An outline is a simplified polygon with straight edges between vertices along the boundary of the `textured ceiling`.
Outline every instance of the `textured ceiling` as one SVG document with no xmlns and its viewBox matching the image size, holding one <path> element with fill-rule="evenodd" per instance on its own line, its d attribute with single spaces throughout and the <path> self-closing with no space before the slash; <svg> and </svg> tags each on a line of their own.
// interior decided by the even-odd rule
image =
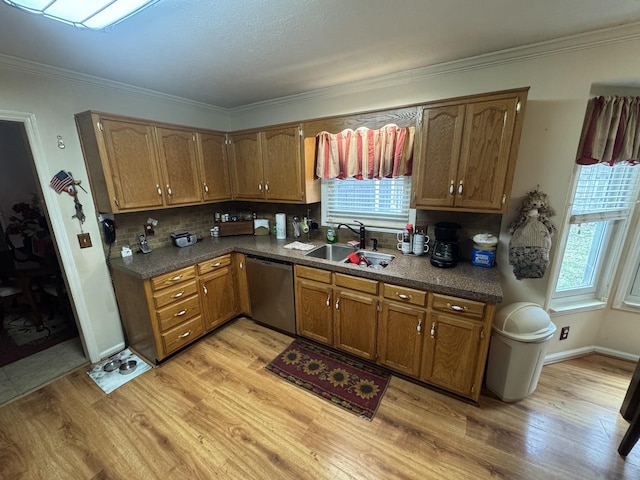
<svg viewBox="0 0 640 480">
<path fill-rule="evenodd" d="M 586 32 L 640 21 L 640 0 L 620 0 L 615 3 L 593 0 L 290 0 L 162 0 L 107 32 L 82 30 L 18 10 L 0 2 L 0 53 L 221 107 L 230 108 L 366 79 Z"/>
</svg>

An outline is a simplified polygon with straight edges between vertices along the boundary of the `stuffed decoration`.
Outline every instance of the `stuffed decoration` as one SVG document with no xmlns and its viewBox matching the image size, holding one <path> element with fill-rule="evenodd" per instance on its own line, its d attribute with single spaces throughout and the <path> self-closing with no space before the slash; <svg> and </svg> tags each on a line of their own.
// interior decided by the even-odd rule
<svg viewBox="0 0 640 480">
<path fill-rule="evenodd" d="M 537 215 L 538 220 L 544 224 L 551 235 L 555 234 L 556 228 L 549 219 L 549 217 L 555 216 L 555 212 L 548 203 L 548 196 L 537 188 L 529 193 L 523 200 L 518 212 L 517 216 L 508 227 L 509 233 L 513 235 L 516 229 L 525 223 L 530 216 Z"/>
<path fill-rule="evenodd" d="M 509 231 L 513 236 L 509 245 L 509 262 L 513 267 L 514 273 L 517 279 L 528 278 L 542 278 L 549 264 L 549 253 L 551 246 L 551 237 L 557 228 L 547 218 L 556 214 L 548 204 L 548 196 L 536 188 L 527 194 L 518 211 L 518 215 L 509 226 Z"/>
</svg>

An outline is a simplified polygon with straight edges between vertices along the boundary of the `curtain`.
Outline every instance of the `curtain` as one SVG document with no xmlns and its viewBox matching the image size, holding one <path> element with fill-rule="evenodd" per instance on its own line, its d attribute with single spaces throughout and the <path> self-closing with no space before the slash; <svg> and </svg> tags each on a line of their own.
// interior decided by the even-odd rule
<svg viewBox="0 0 640 480">
<path fill-rule="evenodd" d="M 394 178 L 401 176 L 411 176 L 412 170 L 415 131 L 415 127 L 399 127 L 395 125 L 387 125 L 377 130 L 359 128 L 355 130 L 347 129 L 339 133 L 320 132 L 317 136 L 317 154 L 316 175 L 320 178 L 328 179 L 332 178 L 343 179 L 347 178 L 366 179 Z"/>
<path fill-rule="evenodd" d="M 618 163 L 636 164 L 640 162 L 640 97 L 601 97 L 590 98 L 585 116 L 576 162 L 581 165 L 589 165 L 599 163 L 614 165 Z"/>
</svg>

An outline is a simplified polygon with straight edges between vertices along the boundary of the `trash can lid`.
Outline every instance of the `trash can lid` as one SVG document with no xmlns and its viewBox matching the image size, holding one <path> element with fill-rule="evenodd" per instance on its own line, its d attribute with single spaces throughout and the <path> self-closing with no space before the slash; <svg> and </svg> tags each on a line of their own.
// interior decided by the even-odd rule
<svg viewBox="0 0 640 480">
<path fill-rule="evenodd" d="M 495 332 L 503 335 L 509 338 L 526 342 L 534 342 L 539 341 L 551 336 L 555 332 L 556 328 L 549 316 L 539 305 L 529 302 L 518 302 L 508 305 L 498 310 L 495 316 L 493 328 Z"/>
</svg>

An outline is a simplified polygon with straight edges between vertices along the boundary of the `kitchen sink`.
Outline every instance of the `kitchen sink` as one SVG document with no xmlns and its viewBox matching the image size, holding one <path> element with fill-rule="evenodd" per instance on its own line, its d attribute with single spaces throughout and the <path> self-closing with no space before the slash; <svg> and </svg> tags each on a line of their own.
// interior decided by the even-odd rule
<svg viewBox="0 0 640 480">
<path fill-rule="evenodd" d="M 395 259 L 394 255 L 387 254 L 363 250 L 359 250 L 356 252 L 360 257 L 364 256 L 369 262 L 368 268 L 375 268 L 379 269 L 384 268 Z M 345 259 L 343 263 L 351 263 L 349 259 Z M 361 262 L 360 265 L 364 265 Z"/>
<path fill-rule="evenodd" d="M 348 255 L 356 251 L 353 247 L 335 244 L 326 244 L 312 250 L 305 254 L 306 256 L 340 262 L 345 260 Z"/>
</svg>

